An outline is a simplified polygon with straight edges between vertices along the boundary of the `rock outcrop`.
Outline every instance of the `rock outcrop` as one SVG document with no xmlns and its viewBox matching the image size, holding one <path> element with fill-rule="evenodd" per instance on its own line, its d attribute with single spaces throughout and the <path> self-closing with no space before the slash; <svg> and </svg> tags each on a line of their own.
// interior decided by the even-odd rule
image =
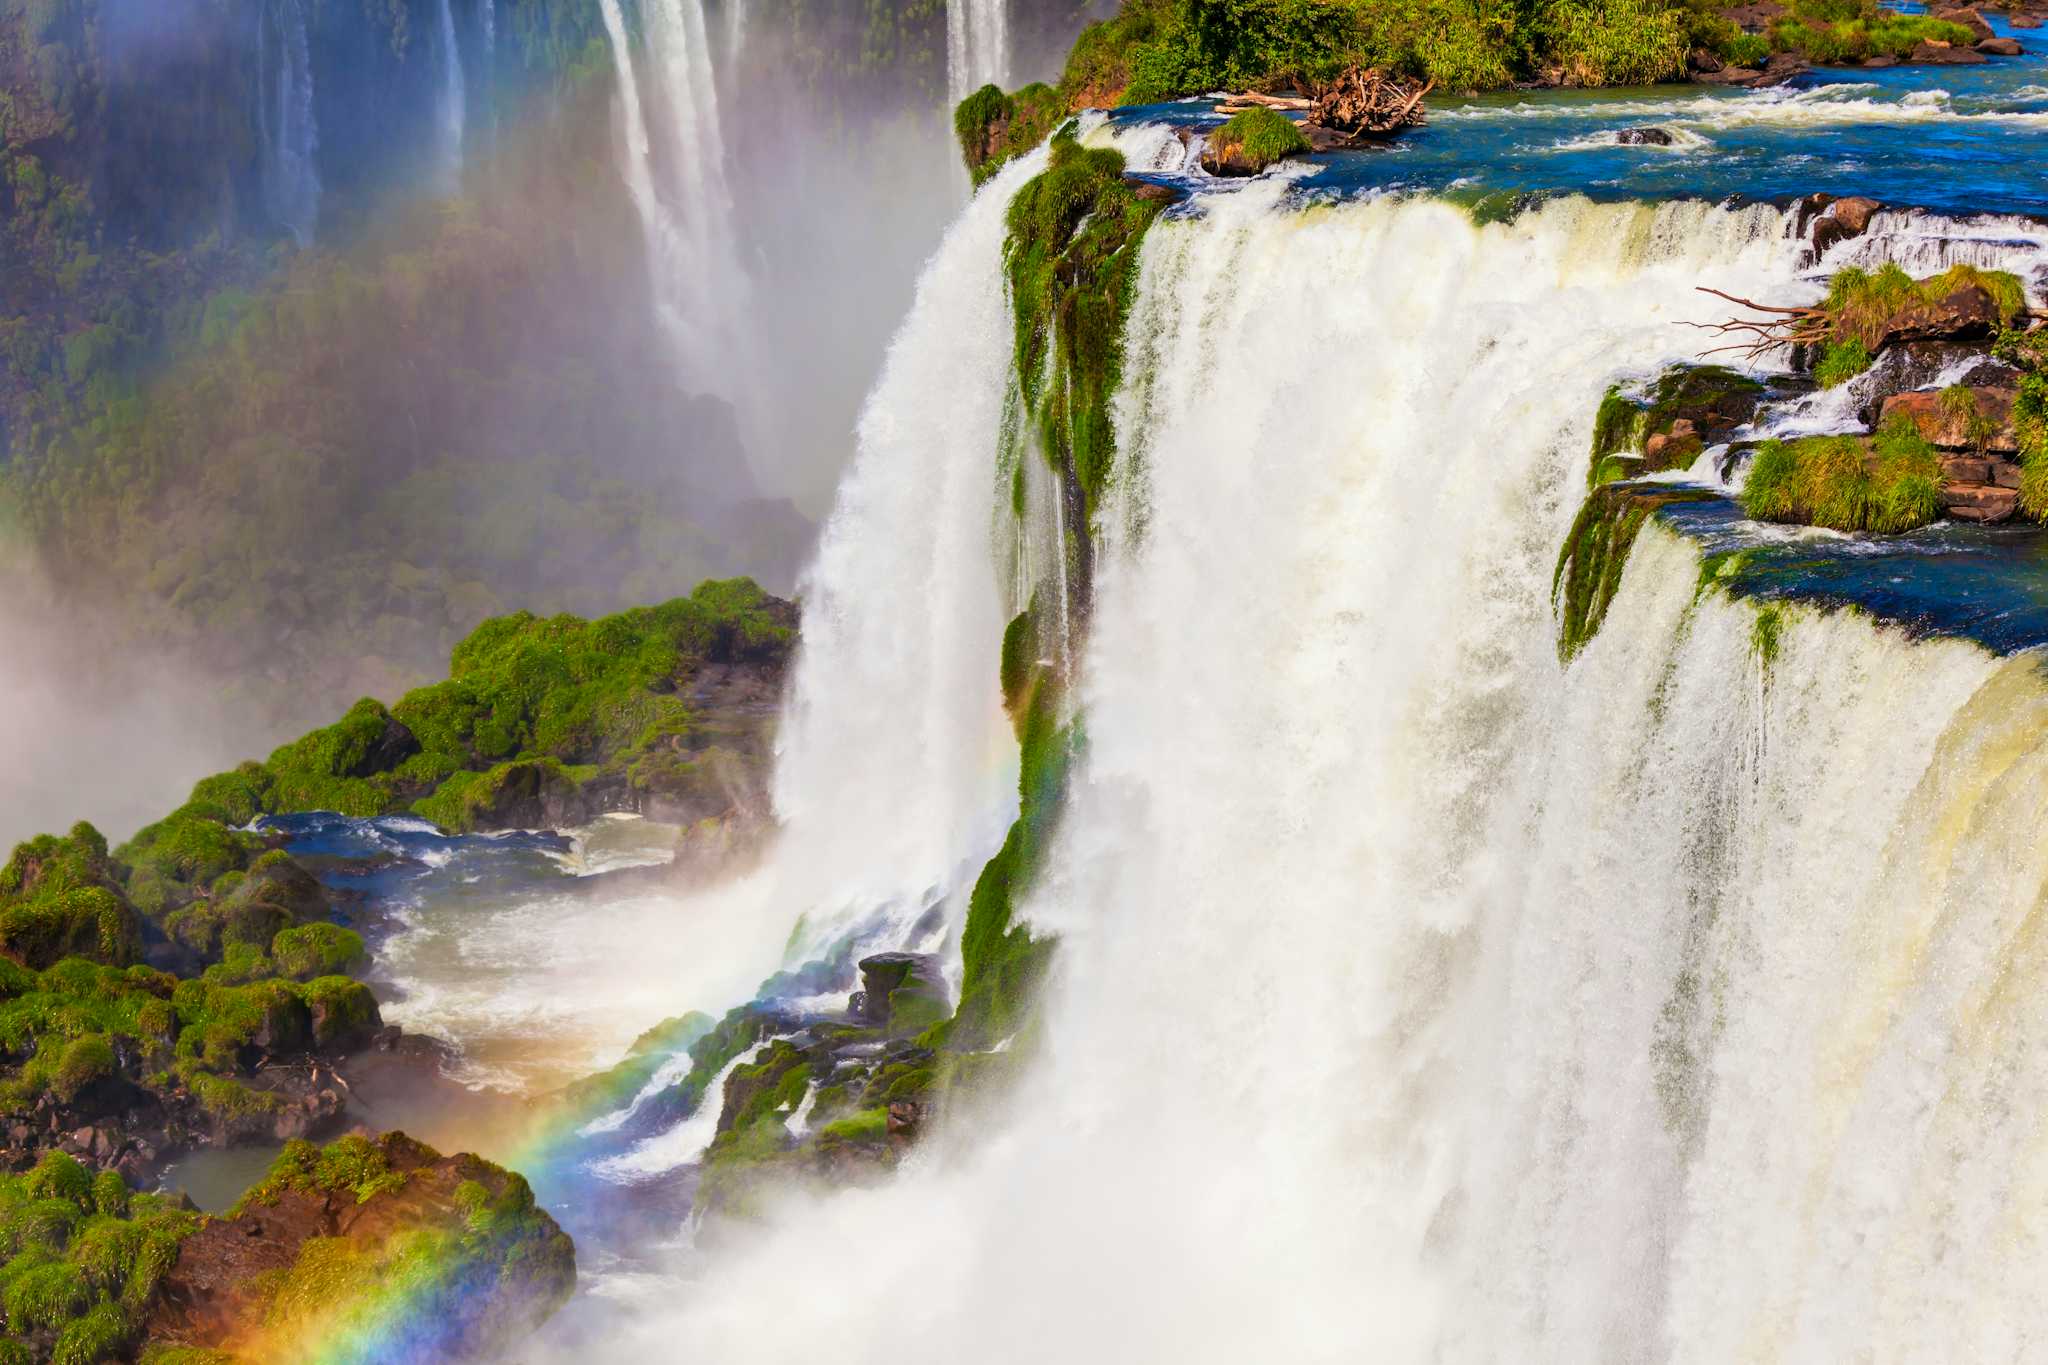
<svg viewBox="0 0 2048 1365">
<path fill-rule="evenodd" d="M 329 1333 L 376 1330 L 390 1346 L 380 1358 L 395 1362 L 502 1359 L 572 1293 L 576 1275 L 573 1243 L 534 1201 L 523 1178 L 472 1155 L 444 1156 L 398 1132 L 377 1139 L 349 1136 L 321 1150 L 304 1143 L 290 1144 L 267 1178 L 224 1217 L 208 1221 L 186 1239 L 161 1283 L 143 1327 L 150 1346 L 221 1351 L 248 1360 L 283 1361 L 312 1358 Z"/>
</svg>

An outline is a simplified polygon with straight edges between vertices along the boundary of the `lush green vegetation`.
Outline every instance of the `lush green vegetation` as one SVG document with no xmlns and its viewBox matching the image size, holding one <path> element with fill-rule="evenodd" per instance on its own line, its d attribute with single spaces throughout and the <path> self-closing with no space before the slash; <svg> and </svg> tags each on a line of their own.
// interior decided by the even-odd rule
<svg viewBox="0 0 2048 1365">
<path fill-rule="evenodd" d="M 2008 331 L 2000 339 L 1995 350 L 2000 357 L 2017 366 L 2021 372 L 2013 413 L 2021 466 L 2020 511 L 2037 520 L 2048 521 L 2048 328 L 2025 332 Z"/>
<path fill-rule="evenodd" d="M 1965 26 L 1923 15 L 1902 15 L 1884 8 L 1875 0 L 1793 0 L 1787 13 L 1772 21 L 1766 33 L 1772 51 L 1797 52 L 1819 64 L 1854 64 L 1874 56 L 1907 57 L 1920 43 L 1931 41 L 1966 47 L 1975 41 L 1975 35 Z"/>
<path fill-rule="evenodd" d="M 1872 440 L 1843 436 L 1765 442 L 1756 453 L 1741 496 L 1745 511 L 1755 519 L 1814 525 L 1845 531 L 1904 532 L 1931 523 L 1942 514 L 1940 457 L 1910 422 L 1898 422 L 1881 429 Z"/>
<path fill-rule="evenodd" d="M 48 1360 L 61 1365 L 86 1365 L 129 1356 L 160 1280 L 176 1260 L 181 1243 L 197 1228 L 200 1219 L 162 1196 L 130 1192 L 118 1173 L 93 1174 L 68 1156 L 50 1151 L 25 1175 L 0 1174 L 0 1236 L 10 1256 L 0 1268 L 0 1306 L 6 1318 L 5 1359 Z"/>
<path fill-rule="evenodd" d="M 413 810 L 457 830 L 491 822 L 507 793 L 528 794 L 553 782 L 569 793 L 601 777 L 630 792 L 675 791 L 697 777 L 694 712 L 676 692 L 708 661 L 738 661 L 777 656 L 793 636 L 793 614 L 748 579 L 704 582 L 690 596 L 592 621 L 565 615 L 543 619 L 525 611 L 483 622 L 455 648 L 447 680 L 409 692 L 392 708 L 363 698 L 338 722 L 279 747 L 268 759 L 202 781 L 177 820 L 209 822 L 217 839 L 233 839 L 225 824 L 258 815 L 323 809 L 362 817 Z"/>
<path fill-rule="evenodd" d="M 1306 153 L 1311 149 L 1308 141 L 1294 121 L 1273 110 L 1255 107 L 1235 114 L 1208 136 L 1208 149 L 1218 157 L 1261 170 L 1285 158 Z"/>
<path fill-rule="evenodd" d="M 2024 285 L 2010 272 L 1982 270 L 1964 263 L 1917 281 L 1895 263 L 1888 262 L 1873 272 L 1849 266 L 1833 274 L 1822 309 L 1835 344 L 1857 342 L 1872 356 L 1884 346 L 1893 324 L 1911 310 L 1936 306 L 1968 290 L 1981 289 L 1990 296 L 2000 322 L 2008 327 L 2026 308 Z"/>
<path fill-rule="evenodd" d="M 1037 82 L 1008 95 L 992 83 L 967 96 L 954 110 L 955 133 L 973 184 L 978 188 L 1007 161 L 1037 146 L 1065 115 L 1065 105 L 1056 89 Z"/>
</svg>

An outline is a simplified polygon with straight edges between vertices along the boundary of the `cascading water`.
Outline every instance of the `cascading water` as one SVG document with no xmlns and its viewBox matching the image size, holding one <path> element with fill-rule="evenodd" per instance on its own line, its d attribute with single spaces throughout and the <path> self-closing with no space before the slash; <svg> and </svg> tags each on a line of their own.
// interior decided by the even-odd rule
<svg viewBox="0 0 2048 1365">
<path fill-rule="evenodd" d="M 762 418 L 746 400 L 753 371 L 751 333 L 745 325 L 750 288 L 734 232 L 714 76 L 701 0 L 644 0 L 638 16 L 642 60 L 650 76 L 645 86 L 619 0 L 600 0 L 619 80 L 622 172 L 648 244 L 655 307 L 674 346 L 684 382 L 698 391 L 717 394 L 736 404 L 744 430 L 758 435 Z"/>
<path fill-rule="evenodd" d="M 1001 1124 L 944 1130 L 891 1186 L 823 1198 L 762 1243 L 736 1247 L 614 1355 L 798 1361 L 833 1339 L 859 1359 L 1508 1360 L 2027 1358 L 2047 1346 L 2034 1305 L 2045 1227 L 2033 1199 L 2048 1004 L 2020 985 L 2041 967 L 2048 860 L 2034 817 L 2048 791 L 2048 695 L 2035 660 L 1906 639 L 1853 614 L 1788 607 L 1774 653 L 1759 652 L 1754 607 L 1697 589 L 1697 555 L 1673 533 L 1648 529 L 1603 631 L 1568 670 L 1558 665 L 1549 570 L 1581 495 L 1592 411 L 1611 377 L 1693 354 L 1702 283 L 1758 298 L 1793 281 L 1797 249 L 1777 209 L 1559 202 L 1482 229 L 1448 204 L 1398 199 L 1292 211 L 1268 180 L 1148 234 L 1117 421 L 1125 475 L 1107 503 L 1080 697 L 1088 737 L 1051 861 L 1022 911 L 1063 941 L 1042 1057 Z M 913 594 L 863 602 L 829 566 L 853 547 L 844 523 L 805 610 L 825 641 L 917 629 L 928 608 Z M 869 460 L 844 502 L 886 537 L 985 534 L 988 504 L 875 499 Z M 990 255 L 1011 171 L 980 198 L 940 259 L 958 269 L 966 237 Z M 924 385 L 891 420 L 939 424 L 987 381 Z M 927 283 L 891 376 L 941 309 L 963 303 Z M 963 428 L 948 445 L 957 464 L 996 452 Z"/>
<path fill-rule="evenodd" d="M 287 230 L 301 248 L 310 247 L 317 233 L 321 193 L 317 167 L 318 133 L 314 104 L 314 82 L 302 0 L 276 0 L 259 11 L 257 111 L 262 148 L 262 188 L 266 207 L 275 222 Z"/>
<path fill-rule="evenodd" d="M 946 0 L 949 96 L 954 103 L 985 84 L 1008 85 L 1009 47 L 1006 0 Z"/>
<path fill-rule="evenodd" d="M 452 194 L 460 189 L 465 159 L 465 137 L 467 114 L 467 100 L 461 50 L 451 0 L 439 0 L 439 42 L 442 76 L 436 107 L 439 161 L 438 174 L 443 192 Z"/>
</svg>

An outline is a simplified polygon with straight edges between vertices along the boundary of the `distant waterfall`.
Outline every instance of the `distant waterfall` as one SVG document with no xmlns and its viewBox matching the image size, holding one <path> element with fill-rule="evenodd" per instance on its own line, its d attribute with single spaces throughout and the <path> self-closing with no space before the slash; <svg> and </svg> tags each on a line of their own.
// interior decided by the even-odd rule
<svg viewBox="0 0 2048 1365">
<path fill-rule="evenodd" d="M 748 392 L 750 333 L 745 325 L 751 289 L 737 247 L 707 28 L 700 0 L 645 0 L 640 11 L 642 47 L 637 58 L 618 0 L 600 0 L 618 72 L 623 176 L 648 243 L 655 307 L 675 350 L 685 384 L 698 391 L 716 394 L 735 404 L 744 431 L 756 429 L 753 412 L 743 404 Z"/>
<path fill-rule="evenodd" d="M 948 85 L 954 102 L 986 84 L 1006 85 L 1009 72 L 1009 45 L 1007 27 L 1007 0 L 947 0 Z"/>
<path fill-rule="evenodd" d="M 321 193 L 317 167 L 318 130 L 314 106 L 314 83 L 302 0 L 276 0 L 259 12 L 257 110 L 262 151 L 261 180 L 264 204 L 274 222 L 287 230 L 302 249 L 311 245 L 317 233 Z"/>
<path fill-rule="evenodd" d="M 437 103 L 439 146 L 439 174 L 443 191 L 450 193 L 459 190 L 463 171 L 466 118 L 466 91 L 458 34 L 452 10 L 452 0 L 440 0 L 440 34 L 442 81 Z"/>
</svg>

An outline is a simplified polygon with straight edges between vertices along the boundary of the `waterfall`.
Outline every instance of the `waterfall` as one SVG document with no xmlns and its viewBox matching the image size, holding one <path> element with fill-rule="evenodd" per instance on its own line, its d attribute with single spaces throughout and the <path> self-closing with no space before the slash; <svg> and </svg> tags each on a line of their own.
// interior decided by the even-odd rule
<svg viewBox="0 0 2048 1365">
<path fill-rule="evenodd" d="M 2036 1302 L 2048 1217 L 2032 1196 L 2048 1075 L 2038 907 L 2047 901 L 2048 689 L 2033 658 L 2002 661 L 1960 642 L 1913 643 L 1859 615 L 1788 606 L 1775 660 L 1756 657 L 1753 606 L 1697 591 L 1697 556 L 1675 534 L 1647 529 L 1602 633 L 1568 670 L 1557 663 L 1549 570 L 1581 496 L 1593 408 L 1611 377 L 1693 354 L 1702 283 L 1761 298 L 1794 282 L 1797 250 L 1777 209 L 1561 202 L 1482 229 L 1448 204 L 1406 199 L 1292 210 L 1269 180 L 1156 224 L 1146 239 L 1116 416 L 1126 477 L 1111 491 L 1080 683 L 1087 739 L 1048 870 L 1021 909 L 1063 942 L 1041 1057 L 1004 1119 L 945 1127 L 892 1183 L 791 1209 L 779 1234 L 729 1247 L 615 1356 L 805 1361 L 821 1340 L 872 1344 L 856 1360 L 1501 1361 L 2031 1358 L 2045 1346 Z M 987 528 L 973 498 L 882 497 L 866 450 L 805 611 L 807 639 L 931 637 L 919 592 L 864 598 L 832 566 L 853 532 L 963 540 Z M 993 452 L 981 384 L 904 383 L 911 339 L 954 330 L 932 311 L 968 303 L 927 282 L 868 424 L 936 431 L 966 401 L 951 453 Z M 984 206 L 1007 190 L 985 189 L 940 259 L 955 269 L 965 233 L 994 249 Z M 912 699 L 836 696 L 843 724 Z M 958 321 L 972 343 L 994 305 L 979 295 Z M 877 779 L 890 772 L 893 740 L 867 746 Z"/>
<path fill-rule="evenodd" d="M 1009 70 L 1009 50 L 1006 0 L 946 0 L 949 94 L 954 103 L 985 84 L 1007 85 Z"/>
<path fill-rule="evenodd" d="M 748 318 L 750 289 L 734 231 L 732 198 L 726 182 L 723 138 L 701 0 L 644 0 L 641 12 L 642 59 L 649 74 L 645 89 L 618 0 L 600 0 L 619 80 L 621 171 L 647 241 L 655 308 L 674 347 L 683 381 L 697 391 L 714 393 L 736 404 L 744 431 L 759 432 L 760 416 L 746 401 L 757 389 Z"/>
<path fill-rule="evenodd" d="M 265 206 L 275 223 L 287 230 L 301 248 L 310 247 L 317 233 L 321 191 L 317 167 L 318 133 L 314 102 L 314 83 L 302 0 L 275 0 L 259 11 L 257 112 L 262 153 L 261 180 Z"/>
<path fill-rule="evenodd" d="M 443 192 L 452 194 L 460 190 L 465 157 L 466 93 L 461 53 L 451 0 L 439 0 L 439 33 L 442 68 L 442 81 L 436 104 L 439 157 L 438 175 Z"/>
</svg>

